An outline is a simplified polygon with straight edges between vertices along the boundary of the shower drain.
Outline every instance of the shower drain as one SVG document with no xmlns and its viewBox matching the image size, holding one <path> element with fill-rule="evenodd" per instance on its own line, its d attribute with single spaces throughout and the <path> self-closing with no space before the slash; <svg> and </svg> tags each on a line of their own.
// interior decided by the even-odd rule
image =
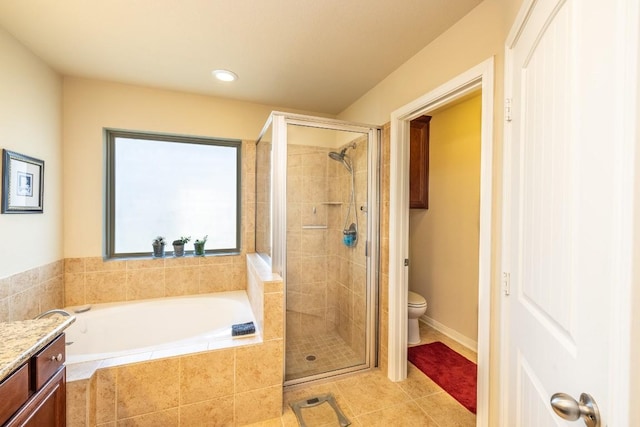
<svg viewBox="0 0 640 427">
<path fill-rule="evenodd" d="M 314 361 L 316 360 L 316 356 L 314 355 L 307 355 L 305 359 L 308 361 Z"/>
</svg>

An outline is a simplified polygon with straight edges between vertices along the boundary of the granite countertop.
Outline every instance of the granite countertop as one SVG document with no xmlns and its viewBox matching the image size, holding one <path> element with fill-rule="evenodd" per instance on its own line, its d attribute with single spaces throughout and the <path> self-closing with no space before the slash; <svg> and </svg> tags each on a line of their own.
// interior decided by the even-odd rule
<svg viewBox="0 0 640 427">
<path fill-rule="evenodd" d="M 44 319 L 16 321 L 0 323 L 0 382 L 4 379 L 36 353 L 43 348 L 75 321 L 75 317 L 52 316 Z"/>
</svg>

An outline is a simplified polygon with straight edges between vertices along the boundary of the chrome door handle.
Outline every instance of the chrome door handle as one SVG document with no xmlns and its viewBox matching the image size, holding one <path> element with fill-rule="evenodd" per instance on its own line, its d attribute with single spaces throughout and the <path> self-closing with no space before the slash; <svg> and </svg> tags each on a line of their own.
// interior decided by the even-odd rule
<svg viewBox="0 0 640 427">
<path fill-rule="evenodd" d="M 574 421 L 582 417 L 587 427 L 601 427 L 601 421 L 598 407 L 593 398 L 589 395 L 585 393 L 581 394 L 579 403 L 569 395 L 565 393 L 555 393 L 551 398 L 550 403 L 555 413 L 562 418 L 567 420 Z"/>
</svg>

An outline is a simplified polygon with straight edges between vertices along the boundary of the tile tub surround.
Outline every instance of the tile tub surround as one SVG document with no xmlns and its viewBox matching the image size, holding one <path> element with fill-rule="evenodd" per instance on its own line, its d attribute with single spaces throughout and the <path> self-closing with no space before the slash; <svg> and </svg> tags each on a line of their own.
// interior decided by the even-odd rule
<svg viewBox="0 0 640 427">
<path fill-rule="evenodd" d="M 39 314 L 50 309 L 64 307 L 64 260 L 59 260 L 40 266 L 0 279 L 0 322 L 5 322 L 32 319 Z"/>
<path fill-rule="evenodd" d="M 284 338 L 284 286 L 282 278 L 277 274 L 271 272 L 271 267 L 258 255 L 254 253 L 247 255 L 247 293 L 258 325 L 257 326 L 262 333 L 265 341 L 272 339 Z"/>
<path fill-rule="evenodd" d="M 283 367 L 284 359 L 283 330 L 283 284 L 279 276 L 271 274 L 258 256 L 250 253 L 247 257 L 248 294 L 263 340 L 262 344 L 240 339 L 233 341 L 239 346 L 208 351 L 197 349 L 195 353 L 174 355 L 152 360 L 139 361 L 134 358 L 82 363 L 68 366 L 67 399 L 67 423 L 69 427 L 86 426 L 143 425 L 182 426 L 202 425 L 204 419 L 211 425 L 245 425 L 281 416 L 282 406 Z"/>
<path fill-rule="evenodd" d="M 100 369 L 89 379 L 67 382 L 67 426 L 157 425 L 172 426 L 217 425 L 240 426 L 281 416 L 282 407 L 282 388 L 283 342 L 280 338 L 259 344 L 161 359 L 142 363 L 134 363 Z"/>
<path fill-rule="evenodd" d="M 64 263 L 64 306 L 72 306 L 97 303 L 102 303 L 219 292 L 246 289 L 246 259 L 244 255 L 198 257 L 188 256 L 177 258 L 114 260 L 104 261 L 101 257 L 67 258 Z"/>
<path fill-rule="evenodd" d="M 0 342 L 2 342 L 2 347 L 0 347 L 0 382 L 7 376 L 60 334 L 70 325 L 75 321 L 75 317 L 53 316 L 45 319 L 19 321 L 0 323 Z"/>
</svg>

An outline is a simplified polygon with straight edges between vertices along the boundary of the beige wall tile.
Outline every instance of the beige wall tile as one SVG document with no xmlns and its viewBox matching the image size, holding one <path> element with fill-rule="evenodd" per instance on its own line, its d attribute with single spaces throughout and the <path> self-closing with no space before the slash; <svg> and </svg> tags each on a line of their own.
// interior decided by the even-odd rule
<svg viewBox="0 0 640 427">
<path fill-rule="evenodd" d="M 282 411 L 282 385 L 235 394 L 235 424 L 239 426 L 245 425 L 259 421 L 280 416 Z"/>
<path fill-rule="evenodd" d="M 113 272 L 102 272 L 86 273 L 85 280 L 85 303 L 102 303 L 120 301 L 126 300 L 126 272 L 122 271 L 117 271 Z"/>
<path fill-rule="evenodd" d="M 198 259 L 199 265 L 212 265 L 231 264 L 235 262 L 235 259 L 241 257 L 238 255 L 231 256 L 229 255 L 222 255 L 220 256 L 215 256 L 195 257 Z"/>
<path fill-rule="evenodd" d="M 247 279 L 246 276 L 246 265 L 240 264 L 234 264 L 228 267 L 223 270 L 223 288 L 225 291 L 242 290 L 246 289 L 247 285 L 246 284 Z"/>
<path fill-rule="evenodd" d="M 11 277 L 8 277 L 0 279 L 0 299 L 2 299 L 8 297 L 11 293 Z"/>
<path fill-rule="evenodd" d="M 40 313 L 39 308 L 39 287 L 33 287 L 21 292 L 13 295 L 8 298 L 9 302 L 9 317 L 10 321 L 19 320 L 32 319 Z"/>
<path fill-rule="evenodd" d="M 69 382 L 66 383 L 66 427 L 84 427 L 88 424 L 87 401 L 87 389 L 89 385 L 89 380 Z"/>
<path fill-rule="evenodd" d="M 104 261 L 102 257 L 89 257 L 85 259 L 85 271 L 88 272 L 107 271 L 111 271 L 126 270 L 126 261 L 122 260 L 114 260 Z"/>
<path fill-rule="evenodd" d="M 10 294 L 16 294 L 22 292 L 38 284 L 39 282 L 39 268 L 34 268 L 11 276 Z"/>
<path fill-rule="evenodd" d="M 279 384 L 281 385 L 283 380 L 282 370 L 283 362 L 283 340 L 274 340 L 265 342 L 261 345 L 242 347 L 236 348 L 236 392 L 242 392 L 262 388 Z"/>
<path fill-rule="evenodd" d="M 42 290 L 40 296 L 40 311 L 43 312 L 51 309 L 64 307 L 64 281 L 61 275 L 42 283 L 41 288 Z"/>
<path fill-rule="evenodd" d="M 65 299 L 64 306 L 82 305 L 85 304 L 85 273 L 65 273 L 64 278 L 64 295 Z"/>
<path fill-rule="evenodd" d="M 265 341 L 284 337 L 284 298 L 283 293 L 277 292 L 279 293 L 266 293 L 264 296 L 264 324 L 263 337 Z"/>
<path fill-rule="evenodd" d="M 199 267 L 200 274 L 199 285 L 199 292 L 204 293 L 221 292 L 225 290 L 226 284 L 226 280 L 225 273 L 226 269 L 230 267 L 230 265 L 206 265 Z"/>
<path fill-rule="evenodd" d="M 234 388 L 235 350 L 231 349 L 202 353 L 189 356 L 180 357 L 180 404 L 188 404 L 212 399 L 233 394 Z"/>
<path fill-rule="evenodd" d="M 66 258 L 64 261 L 64 273 L 85 273 L 85 258 Z"/>
<path fill-rule="evenodd" d="M 278 280 L 274 281 L 267 281 L 263 282 L 264 284 L 264 292 L 267 293 L 279 292 L 283 292 L 284 285 L 282 280 Z"/>
<path fill-rule="evenodd" d="M 123 419 L 119 419 L 117 422 L 117 427 L 179 427 L 179 408 L 173 408 L 166 410 L 160 411 L 147 414 L 131 418 Z"/>
<path fill-rule="evenodd" d="M 145 269 L 130 270 L 126 272 L 126 300 L 134 300 L 165 297 L 165 268 L 143 268 Z"/>
<path fill-rule="evenodd" d="M 179 406 L 179 362 L 178 358 L 173 358 L 123 366 L 117 369 L 117 389 L 116 393 L 117 405 L 117 419 L 133 417 L 147 413 L 161 411 Z"/>
<path fill-rule="evenodd" d="M 162 258 L 154 258 L 150 259 L 126 260 L 126 270 L 133 270 L 153 268 L 163 268 L 165 265 L 165 260 Z"/>
<path fill-rule="evenodd" d="M 234 396 L 232 395 L 192 404 L 186 405 L 180 407 L 180 425 L 183 427 L 216 426 L 234 426 Z"/>
<path fill-rule="evenodd" d="M 97 401 L 96 397 L 97 381 L 96 375 L 92 375 L 89 380 L 88 391 L 88 402 L 87 406 L 88 416 L 88 426 L 94 426 L 97 424 L 96 419 L 96 415 Z"/>
<path fill-rule="evenodd" d="M 64 263 L 61 259 L 60 261 L 53 262 L 40 267 L 39 270 L 39 277 L 38 281 L 43 282 L 54 278 L 60 276 L 64 274 Z"/>
<path fill-rule="evenodd" d="M 194 267 L 199 265 L 199 259 L 187 253 L 186 252 L 194 248 L 188 246 L 191 244 L 189 243 L 185 246 L 185 256 L 181 257 L 171 257 L 165 258 L 165 268 L 182 267 Z"/>
<path fill-rule="evenodd" d="M 109 368 L 107 369 L 101 369 L 95 372 L 96 382 L 96 389 L 95 393 L 96 397 L 96 407 L 95 412 L 96 422 L 99 424 L 108 422 L 112 422 L 116 420 L 116 396 L 117 374 L 117 368 Z"/>
<path fill-rule="evenodd" d="M 165 268 L 165 292 L 166 296 L 170 296 L 191 295 L 198 294 L 199 288 L 199 273 L 197 265 L 193 266 L 179 267 Z"/>
</svg>

